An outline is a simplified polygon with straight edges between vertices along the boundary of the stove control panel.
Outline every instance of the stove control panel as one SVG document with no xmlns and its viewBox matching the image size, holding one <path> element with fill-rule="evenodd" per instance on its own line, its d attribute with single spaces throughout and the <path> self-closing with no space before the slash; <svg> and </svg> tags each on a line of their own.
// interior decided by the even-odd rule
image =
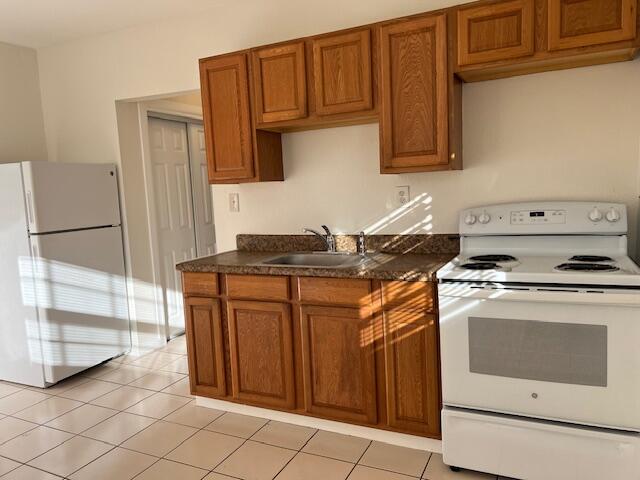
<svg viewBox="0 0 640 480">
<path fill-rule="evenodd" d="M 517 224 L 521 225 L 528 224 L 562 224 L 566 223 L 566 210 L 518 210 L 516 211 L 511 211 L 510 220 L 512 224 Z"/>
<path fill-rule="evenodd" d="M 615 235 L 623 235 L 627 233 L 627 213 L 625 204 L 599 202 L 529 202 L 483 206 L 467 209 L 460 212 L 459 229 L 461 235 L 573 235 L 577 234 L 588 235 L 594 234 Z"/>
</svg>

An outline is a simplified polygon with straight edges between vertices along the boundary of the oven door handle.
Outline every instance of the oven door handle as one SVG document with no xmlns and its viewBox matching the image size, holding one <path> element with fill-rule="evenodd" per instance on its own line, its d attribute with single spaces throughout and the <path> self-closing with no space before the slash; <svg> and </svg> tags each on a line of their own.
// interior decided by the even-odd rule
<svg viewBox="0 0 640 480">
<path fill-rule="evenodd" d="M 609 292 L 552 290 L 494 288 L 461 286 L 449 284 L 438 284 L 438 294 L 441 299 L 454 298 L 496 301 L 516 301 L 572 304 L 610 305 L 636 307 L 640 307 L 640 290 L 635 291 L 613 291 Z"/>
</svg>

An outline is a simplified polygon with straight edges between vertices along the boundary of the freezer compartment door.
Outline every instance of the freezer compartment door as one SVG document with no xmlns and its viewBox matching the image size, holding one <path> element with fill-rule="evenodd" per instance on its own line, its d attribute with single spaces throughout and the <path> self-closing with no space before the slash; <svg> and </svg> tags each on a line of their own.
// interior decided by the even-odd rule
<svg viewBox="0 0 640 480">
<path fill-rule="evenodd" d="M 46 382 L 53 383 L 127 351 L 130 347 L 130 337 L 121 231 L 120 227 L 105 228 L 37 236 L 31 238 L 33 261 L 32 274 L 34 287 L 33 301 L 38 311 L 38 325 Z"/>
<path fill-rule="evenodd" d="M 25 199 L 27 209 L 29 232 L 38 234 L 120 224 L 117 178 L 115 164 L 80 164 L 45 162 L 26 162 L 22 164 Z"/>
</svg>

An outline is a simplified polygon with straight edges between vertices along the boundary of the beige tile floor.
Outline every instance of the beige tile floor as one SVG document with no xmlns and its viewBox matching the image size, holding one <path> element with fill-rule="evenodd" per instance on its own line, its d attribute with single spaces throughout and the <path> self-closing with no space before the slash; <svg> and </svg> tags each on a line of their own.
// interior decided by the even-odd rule
<svg viewBox="0 0 640 480">
<path fill-rule="evenodd" d="M 45 390 L 0 382 L 0 480 L 53 480 L 63 478 L 73 480 L 232 480 L 406 480 L 417 479 L 440 480 L 496 480 L 495 476 L 466 471 L 454 474 L 443 463 L 440 455 L 304 427 L 197 406 L 189 392 L 185 337 L 178 337 L 162 348 L 139 357 L 126 355 L 89 370 Z"/>
</svg>

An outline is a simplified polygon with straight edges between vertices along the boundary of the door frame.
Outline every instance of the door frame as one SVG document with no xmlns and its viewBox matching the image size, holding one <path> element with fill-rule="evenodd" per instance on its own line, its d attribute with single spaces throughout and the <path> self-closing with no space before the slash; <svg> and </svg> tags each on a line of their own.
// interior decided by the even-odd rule
<svg viewBox="0 0 640 480">
<path fill-rule="evenodd" d="M 161 334 L 165 340 L 169 340 L 168 321 L 162 289 L 162 278 L 158 235 L 159 231 L 156 218 L 156 199 L 153 184 L 153 179 L 149 133 L 149 117 L 185 123 L 203 123 L 203 118 L 201 112 L 198 108 L 185 105 L 178 106 L 175 102 L 163 100 L 154 101 L 144 102 L 138 102 L 138 119 L 140 127 L 140 140 L 142 149 L 141 156 L 143 167 L 144 189 L 147 215 L 153 284 L 155 317 L 158 326 L 165 331 Z M 189 155 L 191 154 L 189 145 Z"/>
</svg>

